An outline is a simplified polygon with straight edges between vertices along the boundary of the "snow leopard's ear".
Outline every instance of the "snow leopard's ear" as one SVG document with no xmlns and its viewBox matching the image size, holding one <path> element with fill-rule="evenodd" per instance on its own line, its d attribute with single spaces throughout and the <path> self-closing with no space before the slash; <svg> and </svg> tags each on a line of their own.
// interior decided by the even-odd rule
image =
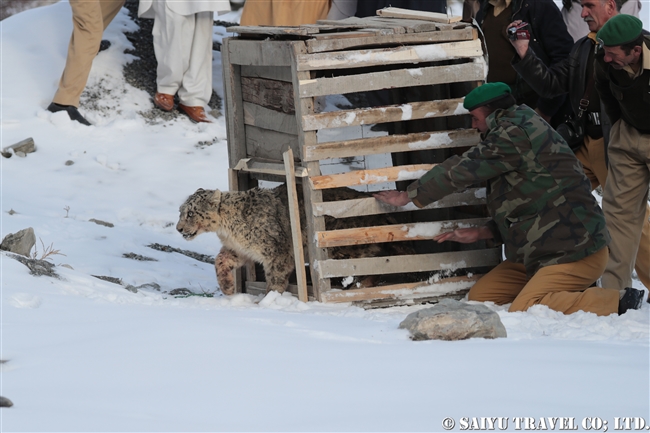
<svg viewBox="0 0 650 433">
<path fill-rule="evenodd" d="M 215 208 L 218 212 L 220 206 L 221 200 L 221 191 L 217 189 L 218 190 L 215 190 L 211 197 L 209 201 L 211 206 Z"/>
</svg>

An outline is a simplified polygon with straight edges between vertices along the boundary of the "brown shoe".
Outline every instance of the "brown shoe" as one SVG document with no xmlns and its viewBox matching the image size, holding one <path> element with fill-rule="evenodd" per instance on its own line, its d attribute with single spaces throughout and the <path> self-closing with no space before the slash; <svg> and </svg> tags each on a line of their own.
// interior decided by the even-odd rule
<svg viewBox="0 0 650 433">
<path fill-rule="evenodd" d="M 192 121 L 196 123 L 203 122 L 208 123 L 212 123 L 207 117 L 205 111 L 202 107 L 198 106 L 192 107 L 183 105 L 179 103 L 178 107 L 180 111 L 185 112 Z"/>
<path fill-rule="evenodd" d="M 174 96 L 172 95 L 160 93 L 156 92 L 154 99 L 154 105 L 160 109 L 164 111 L 168 112 L 172 110 L 174 106 Z"/>
</svg>

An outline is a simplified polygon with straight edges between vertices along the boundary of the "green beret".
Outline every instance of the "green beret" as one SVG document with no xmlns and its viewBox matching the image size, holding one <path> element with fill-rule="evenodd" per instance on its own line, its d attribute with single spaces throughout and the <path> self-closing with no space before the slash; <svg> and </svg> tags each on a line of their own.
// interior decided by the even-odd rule
<svg viewBox="0 0 650 433">
<path fill-rule="evenodd" d="M 474 89 L 464 98 L 463 107 L 469 111 L 471 111 L 479 107 L 490 103 L 511 94 L 511 89 L 507 84 L 500 82 L 493 82 L 491 83 L 486 83 Z"/>
<path fill-rule="evenodd" d="M 609 19 L 597 33 L 597 39 L 605 46 L 620 46 L 631 42 L 635 40 L 641 35 L 643 28 L 643 24 L 641 20 L 631 15 L 623 14 L 619 14 Z"/>
</svg>

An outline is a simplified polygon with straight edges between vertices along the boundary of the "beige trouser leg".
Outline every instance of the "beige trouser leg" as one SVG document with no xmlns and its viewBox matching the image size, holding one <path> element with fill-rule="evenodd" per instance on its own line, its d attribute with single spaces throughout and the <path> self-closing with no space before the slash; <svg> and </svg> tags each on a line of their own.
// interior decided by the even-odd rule
<svg viewBox="0 0 650 433">
<path fill-rule="evenodd" d="M 182 104 L 188 106 L 207 106 L 212 93 L 212 46 L 213 12 L 202 12 L 185 16 L 176 13 L 167 6 L 166 1 L 154 1 L 155 20 L 152 32 L 154 40 L 154 51 L 158 63 L 157 72 L 157 92 L 173 95 L 177 93 Z"/>
<path fill-rule="evenodd" d="M 601 185 L 605 187 L 607 176 L 607 168 L 605 155 L 604 138 L 596 139 L 586 136 L 584 145 L 575 152 L 576 156 L 582 164 L 585 173 L 591 184 L 592 190 Z M 639 248 L 636 256 L 635 269 L 639 278 L 646 288 L 650 289 L 650 240 L 650 208 L 650 204 L 646 208 L 646 217 L 644 221 L 642 232 L 642 237 L 646 242 L 640 241 Z"/>
<path fill-rule="evenodd" d="M 240 22 L 244 26 L 296 26 L 304 24 L 315 24 L 317 20 L 326 19 L 330 8 L 330 0 L 246 0 Z"/>
<path fill-rule="evenodd" d="M 93 61 L 99 50 L 103 32 L 117 14 L 124 4 L 124 0 L 69 0 L 72 9 L 73 31 L 69 44 L 66 63 L 58 89 L 52 101 L 58 104 L 78 106 L 81 95 L 86 85 Z"/>
<path fill-rule="evenodd" d="M 650 178 L 650 134 L 642 134 L 621 119 L 612 126 L 608 151 L 610 164 L 608 179 L 604 190 L 603 209 L 612 239 L 610 246 L 610 259 L 602 278 L 603 286 L 621 290 L 632 285 L 631 276 L 635 255 L 637 264 L 637 271 L 643 283 L 647 286 L 650 279 L 650 230 L 648 226 L 648 197 Z"/>
<path fill-rule="evenodd" d="M 580 311 L 592 312 L 598 315 L 609 315 L 618 311 L 619 294 L 618 290 L 589 287 L 602 273 L 608 258 L 608 248 L 603 249 L 577 262 L 542 267 L 531 279 L 527 278 L 525 266 L 505 260 L 474 284 L 468 295 L 469 300 L 478 301 L 491 301 L 500 305 L 512 302 L 509 311 L 525 311 L 532 306 L 538 304 L 545 305 L 554 310 L 568 314 Z"/>
</svg>

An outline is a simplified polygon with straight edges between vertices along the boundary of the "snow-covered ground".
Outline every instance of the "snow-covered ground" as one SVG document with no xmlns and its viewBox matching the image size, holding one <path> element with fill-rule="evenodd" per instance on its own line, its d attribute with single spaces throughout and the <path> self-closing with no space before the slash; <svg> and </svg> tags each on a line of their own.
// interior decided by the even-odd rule
<svg viewBox="0 0 650 433">
<path fill-rule="evenodd" d="M 533 417 L 537 427 L 541 417 L 569 417 L 580 430 L 586 417 L 599 417 L 613 430 L 616 417 L 640 417 L 650 423 L 650 306 L 619 316 L 600 317 L 581 312 L 566 317 L 539 305 L 524 313 L 508 313 L 506 307 L 495 307 L 508 332 L 508 339 L 452 342 L 412 342 L 398 324 L 419 306 L 366 311 L 353 306 L 302 303 L 288 294 L 272 293 L 262 299 L 248 295 L 222 296 L 217 290 L 213 266 L 179 254 L 158 251 L 147 247 L 154 242 L 213 256 L 221 246 L 214 235 L 203 235 L 188 244 L 175 230 L 179 204 L 199 187 L 227 189 L 227 156 L 224 118 L 212 124 L 195 125 L 184 119 L 157 125 L 147 124 L 137 112 L 152 108 L 149 96 L 123 82 L 120 67 L 131 58 L 123 52 L 130 44 L 122 32 L 134 28 L 124 9 L 104 34 L 113 45 L 95 59 L 88 89 L 110 89 L 99 101 L 105 112 L 81 110 L 95 126 L 87 127 L 70 121 L 65 113 L 46 112 L 64 64 L 71 27 L 69 5 L 63 2 L 17 14 L 1 22 L 1 147 L 33 136 L 38 150 L 24 158 L 1 158 L 1 237 L 31 226 L 36 232 L 39 255 L 50 245 L 62 254 L 50 256 L 61 279 L 30 276 L 27 267 L 1 253 L 1 346 L 0 395 L 12 399 L 14 407 L 0 410 L 0 431 L 441 431 L 443 419 L 453 417 L 458 432 L 464 417 L 508 417 L 510 431 L 517 428 L 515 417 Z M 136 294 L 92 275 L 119 277 L 133 287 L 156 282 L 162 290 L 141 288 Z M 196 293 L 214 293 L 214 297 L 176 298 L 162 292 L 184 287 Z M 221 88 L 220 57 L 215 53 L 215 88 Z M 122 257 L 131 252 L 157 261 L 138 261 Z M 111 222 L 114 228 L 94 224 L 90 219 Z"/>
</svg>

